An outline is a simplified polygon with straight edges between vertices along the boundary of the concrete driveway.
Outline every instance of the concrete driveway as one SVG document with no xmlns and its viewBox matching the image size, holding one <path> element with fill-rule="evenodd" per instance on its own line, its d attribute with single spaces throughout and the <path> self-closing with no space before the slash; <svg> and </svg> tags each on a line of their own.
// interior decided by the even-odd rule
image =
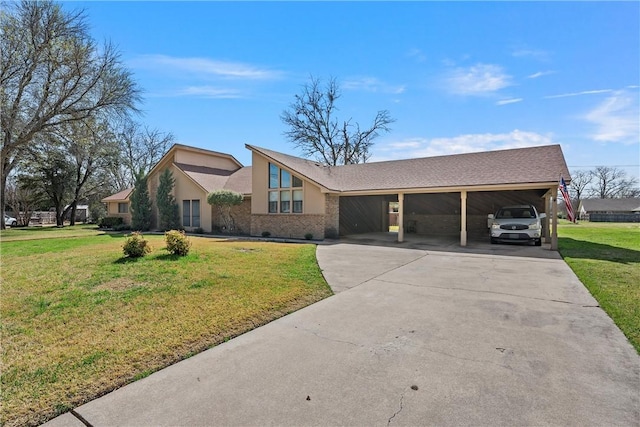
<svg viewBox="0 0 640 427">
<path fill-rule="evenodd" d="M 151 425 L 323 426 L 328 425 L 379 426 L 389 425 L 496 426 L 552 425 L 575 426 L 640 426 L 640 357 L 563 261 L 556 256 L 534 257 L 408 249 L 338 243 L 318 247 L 318 261 L 336 295 L 163 370 L 83 406 L 48 423 L 52 425 L 82 426 L 79 416 L 92 426 Z"/>
</svg>

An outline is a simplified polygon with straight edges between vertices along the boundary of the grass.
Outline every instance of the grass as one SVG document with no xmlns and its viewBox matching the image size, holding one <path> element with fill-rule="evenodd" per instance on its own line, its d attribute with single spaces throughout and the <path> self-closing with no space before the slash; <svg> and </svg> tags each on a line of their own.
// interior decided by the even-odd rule
<svg viewBox="0 0 640 427">
<path fill-rule="evenodd" d="M 619 223 L 595 223 L 583 222 L 576 224 L 565 222 L 558 227 L 559 241 L 559 250 L 564 259 L 602 307 L 619 327 L 640 354 L 640 225 Z"/>
<path fill-rule="evenodd" d="M 163 236 L 146 236 L 155 250 L 149 255 L 137 261 L 122 257 L 123 234 L 106 234 L 90 227 L 70 227 L 65 229 L 7 230 L 0 233 L 2 270 L 2 300 L 0 305 L 2 350 L 2 376 L 0 425 L 35 425 L 130 382 L 143 378 L 155 371 L 330 295 L 331 291 L 322 277 L 315 258 L 315 246 L 256 242 L 225 241 L 191 236 L 192 246 L 189 256 L 177 257 L 165 252 Z"/>
</svg>

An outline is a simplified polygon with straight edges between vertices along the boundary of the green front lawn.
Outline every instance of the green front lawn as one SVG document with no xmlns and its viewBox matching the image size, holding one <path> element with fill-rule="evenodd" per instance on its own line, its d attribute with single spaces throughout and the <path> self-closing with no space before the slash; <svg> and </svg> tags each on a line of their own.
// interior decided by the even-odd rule
<svg viewBox="0 0 640 427">
<path fill-rule="evenodd" d="M 163 236 L 146 236 L 155 250 L 146 257 L 135 261 L 122 257 L 123 234 L 103 234 L 93 227 L 78 226 L 61 229 L 9 230 L 1 232 L 2 292 L 1 307 L 2 375 L 0 424 L 9 426 L 38 424 L 73 407 L 290 312 L 329 296 L 331 292 L 321 274 L 315 258 L 315 246 L 271 243 L 230 241 L 191 236 L 192 252 L 186 257 L 171 256 L 164 249 Z"/>
<path fill-rule="evenodd" d="M 563 222 L 558 228 L 560 252 L 565 260 L 603 308 L 620 328 L 640 354 L 640 224 L 608 223 L 597 223 L 581 222 L 577 224 Z"/>
</svg>

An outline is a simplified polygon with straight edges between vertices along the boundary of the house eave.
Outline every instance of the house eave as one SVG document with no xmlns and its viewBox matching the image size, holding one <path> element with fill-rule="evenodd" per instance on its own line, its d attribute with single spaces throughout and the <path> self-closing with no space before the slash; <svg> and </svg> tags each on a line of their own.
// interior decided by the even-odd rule
<svg viewBox="0 0 640 427">
<path fill-rule="evenodd" d="M 457 186 L 432 187 L 392 188 L 384 189 L 352 190 L 339 191 L 326 189 L 321 192 L 331 194 L 336 194 L 342 196 L 355 196 L 378 195 L 399 194 L 397 193 L 410 194 L 447 193 L 458 193 L 463 191 L 472 192 L 486 191 L 535 190 L 551 189 L 557 187 L 557 182 L 551 182 L 527 183 L 501 184 L 487 184 L 479 185 Z"/>
</svg>

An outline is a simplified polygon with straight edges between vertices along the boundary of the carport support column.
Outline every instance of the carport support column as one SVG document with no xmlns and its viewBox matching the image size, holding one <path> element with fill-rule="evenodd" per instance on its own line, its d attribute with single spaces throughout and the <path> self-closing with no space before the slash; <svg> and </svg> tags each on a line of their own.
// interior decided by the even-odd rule
<svg viewBox="0 0 640 427">
<path fill-rule="evenodd" d="M 557 190 L 552 195 L 552 208 L 551 231 L 551 245 L 550 249 L 557 251 L 558 247 L 557 225 L 558 221 L 558 217 L 557 213 L 558 209 L 557 198 Z"/>
<path fill-rule="evenodd" d="M 461 193 L 461 208 L 460 212 L 461 216 L 460 244 L 463 247 L 467 245 L 467 226 L 466 222 L 467 212 L 467 191 L 462 189 Z"/>
<path fill-rule="evenodd" d="M 398 236 L 397 238 L 399 243 L 403 242 L 404 236 L 404 227 L 403 223 L 404 211 L 404 193 L 398 193 Z"/>
</svg>

